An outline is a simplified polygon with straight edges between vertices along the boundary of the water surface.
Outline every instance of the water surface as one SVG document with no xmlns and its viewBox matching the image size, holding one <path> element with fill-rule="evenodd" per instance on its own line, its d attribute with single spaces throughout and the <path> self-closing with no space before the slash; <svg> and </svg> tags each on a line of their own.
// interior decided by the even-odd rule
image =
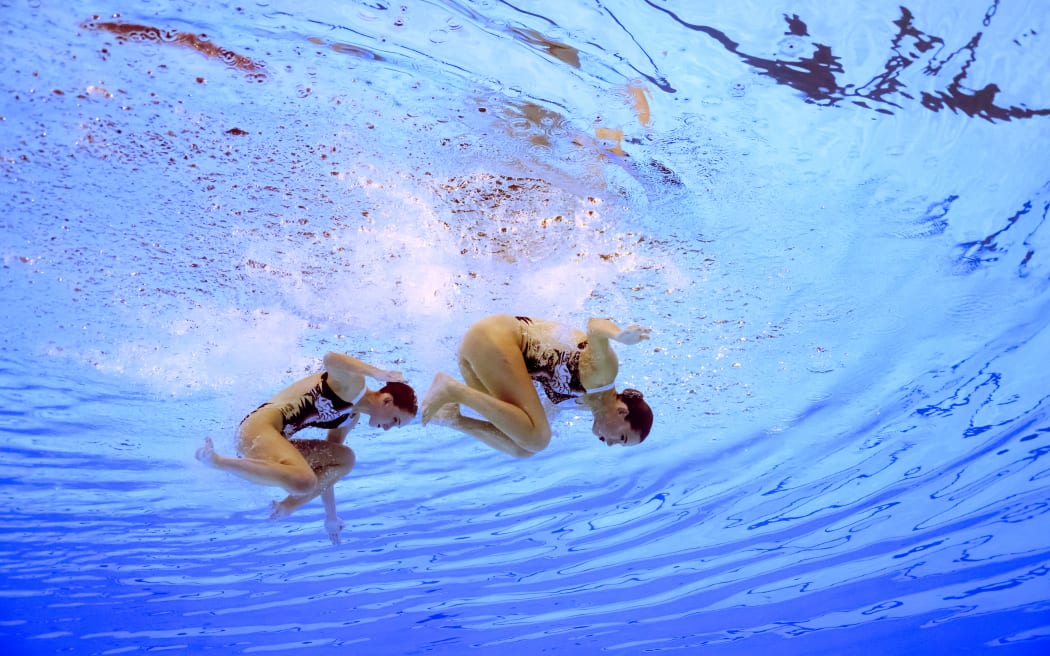
<svg viewBox="0 0 1050 656">
<path fill-rule="evenodd" d="M 864 3 L 770 2 L 414 2 L 1 4 L 0 165 L 4 195 L 0 337 L 0 642 L 8 653 L 505 653 L 1044 653 L 1050 644 L 1048 422 L 1050 188 L 1047 14 L 1040 2 Z M 280 523 L 266 520 L 276 493 L 200 466 L 192 455 L 206 434 L 230 454 L 238 419 L 287 383 L 318 368 L 324 351 L 341 350 L 404 373 L 422 393 L 436 371 L 454 371 L 457 339 L 472 321 L 493 311 L 547 317 L 580 326 L 593 314 L 653 327 L 651 341 L 621 349 L 620 385 L 642 389 L 657 414 L 652 436 L 636 449 L 605 449 L 573 406 L 550 409 L 556 439 L 540 456 L 519 462 L 440 427 L 351 433 L 358 465 L 335 491 L 347 530 L 340 548 L 327 543 L 319 502 Z"/>
</svg>

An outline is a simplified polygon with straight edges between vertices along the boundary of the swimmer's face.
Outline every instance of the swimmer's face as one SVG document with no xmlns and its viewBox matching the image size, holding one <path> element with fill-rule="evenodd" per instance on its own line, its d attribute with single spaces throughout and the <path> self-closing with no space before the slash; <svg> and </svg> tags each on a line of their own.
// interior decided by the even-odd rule
<svg viewBox="0 0 1050 656">
<path fill-rule="evenodd" d="M 412 421 L 415 417 L 410 413 L 405 411 L 393 403 L 392 397 L 388 394 L 384 393 L 382 402 L 377 410 L 370 415 L 369 421 L 369 425 L 374 428 L 381 428 L 385 430 L 406 425 Z"/>
<path fill-rule="evenodd" d="M 628 409 L 622 401 L 617 400 L 613 406 L 604 411 L 596 411 L 591 431 L 604 443 L 608 446 L 631 446 L 639 444 L 642 440 L 638 432 L 632 428 L 627 420 Z"/>
</svg>

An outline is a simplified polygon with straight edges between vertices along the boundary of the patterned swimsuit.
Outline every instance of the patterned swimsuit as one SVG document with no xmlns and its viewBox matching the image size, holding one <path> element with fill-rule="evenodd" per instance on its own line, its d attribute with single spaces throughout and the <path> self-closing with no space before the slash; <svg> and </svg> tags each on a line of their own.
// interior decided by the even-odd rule
<svg viewBox="0 0 1050 656">
<path fill-rule="evenodd" d="M 516 316 L 521 326 L 522 342 L 522 352 L 528 373 L 533 380 L 541 385 L 546 395 L 553 403 L 557 404 L 569 399 L 579 397 L 587 393 L 581 382 L 579 369 L 581 354 L 588 344 L 587 339 L 575 344 L 544 343 L 530 333 L 529 327 L 533 322 L 532 318 Z"/>
<path fill-rule="evenodd" d="M 318 384 L 311 389 L 297 400 L 282 404 L 279 408 L 282 415 L 282 434 L 287 438 L 306 427 L 330 429 L 340 426 L 353 414 L 354 402 L 345 401 L 336 394 L 327 383 L 328 373 L 324 371 Z M 260 409 L 272 404 L 268 402 L 259 406 L 249 417 Z"/>
</svg>

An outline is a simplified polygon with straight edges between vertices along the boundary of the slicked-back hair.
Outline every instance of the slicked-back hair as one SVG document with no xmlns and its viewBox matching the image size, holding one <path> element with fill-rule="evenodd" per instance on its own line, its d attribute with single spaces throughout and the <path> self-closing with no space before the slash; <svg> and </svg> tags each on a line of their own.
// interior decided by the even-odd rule
<svg viewBox="0 0 1050 656">
<path fill-rule="evenodd" d="M 639 443 L 643 442 L 650 432 L 654 419 L 652 410 L 645 400 L 643 394 L 638 389 L 626 388 L 617 396 L 626 405 L 628 412 L 625 418 L 628 423 L 639 435 Z"/>
<path fill-rule="evenodd" d="M 418 408 L 416 395 L 412 387 L 404 383 L 398 382 L 388 382 L 378 391 L 381 393 L 386 393 L 390 394 L 395 405 L 400 409 L 413 415 L 417 414 Z"/>
</svg>

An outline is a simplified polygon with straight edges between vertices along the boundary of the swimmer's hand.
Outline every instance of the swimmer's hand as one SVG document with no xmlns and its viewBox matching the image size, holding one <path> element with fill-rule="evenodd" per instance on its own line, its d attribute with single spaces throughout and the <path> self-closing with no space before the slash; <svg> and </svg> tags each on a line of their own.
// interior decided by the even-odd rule
<svg viewBox="0 0 1050 656">
<path fill-rule="evenodd" d="M 325 369 L 329 372 L 349 380 L 352 375 L 368 376 L 376 380 L 387 382 L 405 382 L 401 372 L 384 370 L 366 363 L 348 354 L 330 352 L 325 355 L 323 360 Z"/>
<path fill-rule="evenodd" d="M 359 423 L 361 416 L 360 412 L 355 412 L 351 414 L 348 422 L 343 426 L 345 432 L 349 432 L 351 430 Z"/>
<path fill-rule="evenodd" d="M 389 371 L 377 369 L 372 376 L 375 379 L 384 382 L 393 382 L 406 383 L 405 379 L 401 372 L 397 371 Z"/>
<path fill-rule="evenodd" d="M 358 424 L 361 416 L 359 412 L 353 412 L 350 416 L 348 421 L 342 425 L 328 430 L 326 438 L 327 441 L 342 444 L 344 443 L 348 433 Z"/>
<path fill-rule="evenodd" d="M 334 516 L 325 520 L 325 528 L 333 545 L 341 545 L 341 538 L 340 534 L 344 527 L 344 523 L 338 516 Z"/>
<path fill-rule="evenodd" d="M 613 339 L 623 344 L 632 345 L 637 344 L 644 340 L 648 340 L 651 332 L 650 328 L 643 327 L 639 325 L 631 325 L 624 329 L 616 336 Z"/>
</svg>

